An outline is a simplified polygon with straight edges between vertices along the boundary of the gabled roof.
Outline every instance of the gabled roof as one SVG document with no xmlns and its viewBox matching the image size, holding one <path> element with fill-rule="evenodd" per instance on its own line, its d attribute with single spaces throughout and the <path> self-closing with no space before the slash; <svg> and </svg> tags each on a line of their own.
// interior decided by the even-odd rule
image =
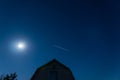
<svg viewBox="0 0 120 80">
<path fill-rule="evenodd" d="M 38 73 L 42 70 L 44 70 L 44 68 L 54 63 L 56 64 L 60 64 L 59 65 L 67 70 L 72 74 L 71 70 L 63 64 L 57 60 L 55 59 L 52 60 L 46 64 L 45 64 L 37 69 L 33 76 L 31 80 L 33 80 L 35 77 L 36 76 L 40 74 Z"/>
<path fill-rule="evenodd" d="M 65 68 L 66 70 L 70 70 L 70 69 L 60 62 L 58 60 L 54 59 L 52 60 L 46 64 L 45 64 L 36 70 L 39 70 L 45 67 L 50 65 L 51 64 L 55 63 L 60 65 L 60 66 Z"/>
</svg>

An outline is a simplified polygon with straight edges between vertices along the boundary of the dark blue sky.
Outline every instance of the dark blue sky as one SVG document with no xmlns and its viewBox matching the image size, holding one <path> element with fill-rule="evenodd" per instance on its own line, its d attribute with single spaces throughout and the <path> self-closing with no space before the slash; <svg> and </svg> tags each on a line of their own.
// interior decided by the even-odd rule
<svg viewBox="0 0 120 80">
<path fill-rule="evenodd" d="M 8 73 L 17 72 L 19 80 L 29 80 L 32 76 L 36 69 L 42 65 L 55 58 L 70 67 L 74 75 L 76 80 L 116 80 L 120 79 L 120 22 L 120 1 L 114 0 L 58 0 L 1 0 L 0 3 L 0 74 L 4 74 Z M 26 51 L 20 52 L 14 49 L 13 45 L 15 41 L 19 41 L 20 40 L 24 40 L 27 45 Z"/>
</svg>

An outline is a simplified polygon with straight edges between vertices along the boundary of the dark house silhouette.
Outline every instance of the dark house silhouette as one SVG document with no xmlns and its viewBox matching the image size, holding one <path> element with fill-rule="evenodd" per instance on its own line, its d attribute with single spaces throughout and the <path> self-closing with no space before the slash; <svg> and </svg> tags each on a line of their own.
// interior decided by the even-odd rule
<svg viewBox="0 0 120 80">
<path fill-rule="evenodd" d="M 38 68 L 32 77 L 31 80 L 75 80 L 72 73 L 70 69 L 63 64 L 58 61 L 55 59 L 53 59 L 53 60 L 39 68 Z"/>
</svg>

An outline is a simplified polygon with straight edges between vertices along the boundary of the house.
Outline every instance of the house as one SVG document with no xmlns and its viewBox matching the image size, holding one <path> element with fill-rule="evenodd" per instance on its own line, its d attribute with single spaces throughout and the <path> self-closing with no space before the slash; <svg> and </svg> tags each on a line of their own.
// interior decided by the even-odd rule
<svg viewBox="0 0 120 80">
<path fill-rule="evenodd" d="M 70 69 L 63 64 L 58 61 L 55 59 L 53 59 L 53 60 L 44 65 L 36 70 L 36 71 L 32 77 L 31 80 L 75 80 L 73 75 Z"/>
</svg>

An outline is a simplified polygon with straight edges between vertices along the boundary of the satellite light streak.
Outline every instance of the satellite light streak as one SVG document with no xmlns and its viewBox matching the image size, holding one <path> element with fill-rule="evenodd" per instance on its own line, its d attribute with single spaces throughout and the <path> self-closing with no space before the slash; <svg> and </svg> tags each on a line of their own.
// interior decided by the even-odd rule
<svg viewBox="0 0 120 80">
<path fill-rule="evenodd" d="M 64 51 L 67 51 L 68 53 L 69 50 L 58 45 L 52 45 L 55 47 L 60 49 Z"/>
</svg>

